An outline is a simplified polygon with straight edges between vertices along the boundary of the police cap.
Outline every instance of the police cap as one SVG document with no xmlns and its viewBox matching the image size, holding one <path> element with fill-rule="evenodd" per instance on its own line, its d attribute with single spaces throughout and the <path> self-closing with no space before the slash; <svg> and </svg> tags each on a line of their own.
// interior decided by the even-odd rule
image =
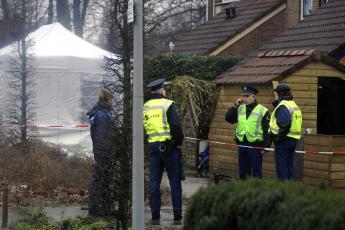
<svg viewBox="0 0 345 230">
<path fill-rule="evenodd" d="M 242 95 L 246 95 L 257 94 L 258 92 L 259 91 L 255 88 L 251 86 L 243 86 L 242 89 Z"/>
<path fill-rule="evenodd" d="M 272 91 L 276 91 L 279 95 L 279 93 L 283 93 L 290 92 L 291 89 L 290 88 L 286 83 L 279 83 L 278 86 Z"/>
<path fill-rule="evenodd" d="M 166 80 L 165 78 L 161 78 L 156 80 L 155 80 L 151 82 L 147 85 L 147 88 L 150 88 L 151 91 L 155 91 L 162 88 Z"/>
</svg>

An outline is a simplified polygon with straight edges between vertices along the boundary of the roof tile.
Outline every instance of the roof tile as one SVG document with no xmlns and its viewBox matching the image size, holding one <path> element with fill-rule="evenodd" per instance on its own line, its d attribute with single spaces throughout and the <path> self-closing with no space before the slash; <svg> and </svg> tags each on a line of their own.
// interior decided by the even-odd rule
<svg viewBox="0 0 345 230">
<path fill-rule="evenodd" d="M 174 52 L 178 53 L 207 54 L 224 43 L 256 21 L 261 18 L 266 14 L 282 4 L 284 0 L 248 0 L 244 1 L 233 2 L 236 7 L 237 16 L 233 19 L 229 20 L 225 20 L 225 12 L 223 11 L 210 20 L 193 30 L 185 34 L 174 42 L 175 45 Z M 203 44 L 201 48 L 199 45 Z M 167 52 L 168 50 L 163 51 Z"/>
</svg>

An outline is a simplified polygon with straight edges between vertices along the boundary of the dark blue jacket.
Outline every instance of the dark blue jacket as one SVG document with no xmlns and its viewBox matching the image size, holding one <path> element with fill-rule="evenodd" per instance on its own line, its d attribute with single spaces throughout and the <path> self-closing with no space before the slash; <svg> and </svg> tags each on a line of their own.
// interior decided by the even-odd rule
<svg viewBox="0 0 345 230">
<path fill-rule="evenodd" d="M 93 142 L 93 147 L 94 151 L 99 150 L 109 151 L 109 150 L 113 149 L 114 144 L 114 140 L 118 134 L 117 124 L 116 119 L 112 114 L 109 108 L 108 108 L 101 103 L 99 102 L 86 114 L 89 115 L 89 119 L 91 127 L 90 129 L 92 142 Z"/>
<path fill-rule="evenodd" d="M 287 107 L 283 105 L 282 105 L 276 110 L 275 115 L 277 122 L 278 127 L 279 125 L 279 133 L 276 135 L 272 135 L 272 139 L 275 144 L 279 143 L 283 140 L 290 137 L 286 137 L 290 129 L 292 120 L 291 115 Z M 283 100 L 289 101 L 293 100 L 293 96 L 291 94 L 287 94 L 287 95 L 280 96 L 278 100 L 273 103 L 274 107 L 275 107 Z"/>
</svg>

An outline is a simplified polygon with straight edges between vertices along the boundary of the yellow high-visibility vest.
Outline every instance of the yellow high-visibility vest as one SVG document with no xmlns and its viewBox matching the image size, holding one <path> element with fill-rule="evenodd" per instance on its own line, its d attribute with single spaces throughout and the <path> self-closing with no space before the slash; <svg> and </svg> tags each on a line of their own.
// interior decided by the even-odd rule
<svg viewBox="0 0 345 230">
<path fill-rule="evenodd" d="M 274 134 L 278 134 L 279 132 L 279 126 L 277 125 L 277 121 L 275 115 L 276 110 L 282 105 L 283 105 L 289 110 L 291 117 L 292 121 L 291 122 L 291 126 L 289 132 L 287 136 L 295 139 L 299 139 L 301 138 L 302 118 L 302 114 L 300 109 L 294 101 L 292 101 L 282 100 L 274 110 L 271 116 L 269 132 Z"/>
<path fill-rule="evenodd" d="M 238 140 L 242 142 L 244 138 L 244 134 L 245 135 L 248 141 L 252 143 L 256 141 L 263 141 L 263 137 L 262 120 L 263 117 L 268 110 L 268 109 L 263 106 L 259 104 L 252 110 L 252 112 L 248 117 L 247 119 L 246 112 L 246 106 L 244 105 L 239 106 L 237 113 L 238 113 L 237 117 L 238 123 L 236 130 L 236 136 Z"/>
<path fill-rule="evenodd" d="M 159 142 L 157 141 L 163 142 L 167 140 L 171 140 L 172 138 L 170 131 L 170 126 L 167 119 L 167 111 L 173 102 L 173 101 L 163 98 L 159 99 L 152 99 L 146 102 L 143 107 L 143 121 L 144 127 L 148 136 L 148 143 L 155 142 Z"/>
</svg>

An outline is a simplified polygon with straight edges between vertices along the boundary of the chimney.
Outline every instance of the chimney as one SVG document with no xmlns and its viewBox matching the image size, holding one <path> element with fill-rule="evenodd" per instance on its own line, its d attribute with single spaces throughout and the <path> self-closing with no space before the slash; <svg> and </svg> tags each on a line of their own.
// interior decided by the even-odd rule
<svg viewBox="0 0 345 230">
<path fill-rule="evenodd" d="M 302 7 L 301 2 L 305 0 L 287 0 L 287 4 L 286 15 L 285 25 L 286 29 L 291 27 L 301 20 L 303 16 L 301 8 Z"/>
</svg>

